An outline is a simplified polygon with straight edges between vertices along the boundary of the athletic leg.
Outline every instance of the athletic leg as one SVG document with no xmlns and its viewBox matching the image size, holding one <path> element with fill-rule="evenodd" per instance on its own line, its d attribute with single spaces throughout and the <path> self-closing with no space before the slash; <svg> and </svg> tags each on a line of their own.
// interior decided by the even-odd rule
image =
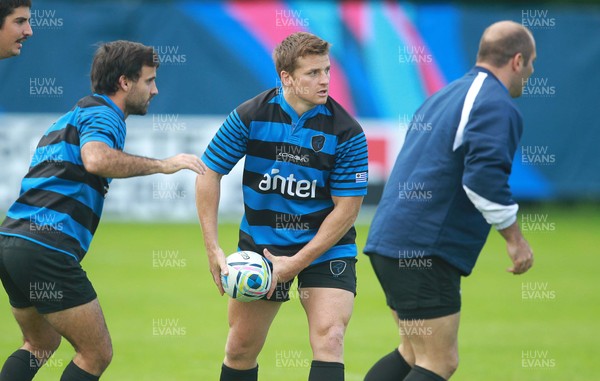
<svg viewBox="0 0 600 381">
<path fill-rule="evenodd" d="M 309 381 L 335 381 L 344 380 L 343 349 L 345 332 L 353 310 L 354 300 L 354 294 L 348 290 L 333 288 L 302 287 L 301 292 L 301 301 L 307 315 L 309 326 L 309 334 L 313 357 Z"/>
<path fill-rule="evenodd" d="M 228 307 L 229 330 L 225 350 L 225 357 L 221 377 L 221 381 L 238 380 L 257 380 L 257 358 L 264 345 L 270 327 L 282 303 L 263 300 L 259 300 L 249 303 L 245 303 L 230 299 Z"/>
<path fill-rule="evenodd" d="M 415 363 L 416 367 L 421 369 L 414 369 L 405 380 L 436 380 L 435 375 L 438 375 L 441 379 L 448 380 L 458 367 L 458 341 L 457 339 L 460 316 L 460 312 L 447 316 L 431 319 L 407 320 L 400 320 L 400 328 L 408 342 L 412 348 L 416 359 Z M 436 374 L 427 377 L 422 369 Z"/>
<path fill-rule="evenodd" d="M 34 307 L 26 308 L 12 308 L 13 314 L 22 332 L 24 342 L 20 349 L 15 352 L 8 358 L 0 372 L 0 381 L 28 381 L 32 380 L 38 370 L 53 354 L 60 344 L 61 337 L 42 316 L 38 313 Z"/>
<path fill-rule="evenodd" d="M 76 355 L 63 374 L 62 381 L 76 380 L 76 377 L 86 376 L 89 380 L 99 377 L 108 366 L 112 358 L 112 344 L 101 307 L 97 299 L 88 303 L 58 312 L 50 313 L 44 316 L 49 323 L 56 331 L 70 342 L 76 351 Z"/>
</svg>

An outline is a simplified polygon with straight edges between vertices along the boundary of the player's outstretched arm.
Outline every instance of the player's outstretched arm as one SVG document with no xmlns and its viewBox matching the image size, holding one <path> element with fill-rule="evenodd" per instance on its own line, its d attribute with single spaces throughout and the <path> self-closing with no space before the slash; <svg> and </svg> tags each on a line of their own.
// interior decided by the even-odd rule
<svg viewBox="0 0 600 381">
<path fill-rule="evenodd" d="M 154 174 L 158 173 L 171 174 L 183 169 L 188 169 L 200 174 L 204 174 L 206 170 L 204 163 L 196 156 L 191 154 L 181 154 L 162 160 L 133 155 L 111 148 L 103 142 L 92 141 L 87 143 L 82 147 L 81 152 L 82 160 L 86 170 L 93 174 L 108 178 L 124 178 Z"/>
<path fill-rule="evenodd" d="M 196 180 L 196 204 L 197 210 L 209 263 L 209 269 L 216 285 L 221 295 L 225 294 L 223 288 L 221 281 L 221 274 L 228 275 L 228 270 L 226 262 L 225 255 L 218 242 L 218 208 L 220 197 L 220 188 L 222 175 L 208 168 L 204 176 L 198 176 Z"/>
<path fill-rule="evenodd" d="M 281 257 L 273 256 L 266 248 L 263 253 L 273 264 L 273 282 L 268 295 L 269 299 L 275 290 L 276 284 L 290 280 L 311 263 L 340 240 L 348 231 L 353 225 L 358 215 L 363 199 L 362 195 L 353 197 L 332 197 L 334 204 L 334 208 L 321 225 L 315 237 L 310 241 L 297 253 L 293 256 L 289 257 Z"/>
<path fill-rule="evenodd" d="M 506 240 L 507 248 L 507 252 L 514 265 L 506 270 L 516 275 L 524 273 L 530 269 L 533 265 L 533 252 L 529 244 L 522 234 L 522 233 L 516 220 L 513 224 L 506 228 L 498 231 Z"/>
</svg>

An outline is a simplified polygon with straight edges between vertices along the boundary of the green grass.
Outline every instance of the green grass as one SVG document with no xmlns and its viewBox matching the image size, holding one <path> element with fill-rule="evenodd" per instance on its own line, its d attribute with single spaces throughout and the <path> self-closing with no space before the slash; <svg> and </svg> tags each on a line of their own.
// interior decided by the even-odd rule
<svg viewBox="0 0 600 381">
<path fill-rule="evenodd" d="M 523 276 L 514 276 L 505 272 L 510 263 L 500 236 L 493 231 L 472 275 L 463 280 L 463 305 L 459 338 L 461 362 L 453 380 L 520 380 L 545 380 L 596 379 L 600 366 L 596 359 L 600 353 L 600 299 L 598 292 L 597 270 L 600 265 L 600 210 L 596 206 L 577 208 L 535 206 L 522 212 L 546 217 L 549 224 L 536 226 L 526 234 L 536 254 L 535 267 Z M 105 222 L 100 227 L 89 254 L 83 264 L 99 295 L 113 339 L 114 359 L 102 380 L 218 380 L 227 328 L 226 298 L 219 296 L 209 274 L 198 225 L 192 224 L 171 225 L 114 223 Z M 345 350 L 347 381 L 359 381 L 375 361 L 398 344 L 397 331 L 366 257 L 361 254 L 358 264 L 359 285 L 354 314 L 347 334 Z M 293 299 L 283 307 L 272 328 L 260 358 L 261 380 L 306 380 L 311 356 L 304 313 L 297 298 Z M 6 295 L 0 291 L 0 359 L 4 359 L 20 345 L 20 332 L 11 315 Z M 73 355 L 73 350 L 65 340 L 51 362 L 40 371 L 36 380 L 56 380 Z M 236 224 L 223 224 L 220 231 L 221 242 L 226 253 L 235 251 L 237 230 Z M 533 300 L 523 298 L 522 288 L 527 286 L 546 287 L 546 293 Z M 156 254 L 177 255 L 172 267 L 162 267 L 152 259 Z M 539 353 L 537 367 L 523 367 L 523 352 Z M 169 319 L 174 328 L 163 335 L 152 323 Z M 368 225 L 358 225 L 359 247 L 363 247 Z"/>
</svg>

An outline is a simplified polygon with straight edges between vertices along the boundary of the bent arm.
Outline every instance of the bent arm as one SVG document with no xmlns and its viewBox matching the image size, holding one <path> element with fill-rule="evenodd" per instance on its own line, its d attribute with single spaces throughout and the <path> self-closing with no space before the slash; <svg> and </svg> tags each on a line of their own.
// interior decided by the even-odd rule
<svg viewBox="0 0 600 381">
<path fill-rule="evenodd" d="M 323 222 L 316 235 L 296 254 L 299 259 L 302 259 L 306 267 L 334 245 L 344 236 L 353 225 L 358 215 L 363 200 L 363 196 L 349 197 L 336 197 L 332 197 L 334 204 L 334 208 Z"/>
<path fill-rule="evenodd" d="M 133 155 L 111 148 L 105 143 L 97 141 L 91 141 L 84 144 L 81 150 L 82 161 L 86 170 L 93 174 L 107 178 L 124 178 L 154 174 L 158 173 L 169 174 L 174 173 L 182 169 L 189 169 L 199 174 L 203 174 L 206 168 L 200 159 L 194 155 L 188 154 L 180 154 L 167 159 L 162 160 Z"/>
<path fill-rule="evenodd" d="M 290 257 L 274 257 L 269 254 L 269 259 L 275 262 L 274 269 L 277 273 L 277 277 L 278 281 L 285 281 L 291 279 L 334 245 L 344 236 L 353 225 L 358 215 L 363 200 L 363 196 L 343 197 L 339 197 L 333 196 L 334 208 L 325 219 L 314 237 L 300 250 L 294 255 Z"/>
</svg>

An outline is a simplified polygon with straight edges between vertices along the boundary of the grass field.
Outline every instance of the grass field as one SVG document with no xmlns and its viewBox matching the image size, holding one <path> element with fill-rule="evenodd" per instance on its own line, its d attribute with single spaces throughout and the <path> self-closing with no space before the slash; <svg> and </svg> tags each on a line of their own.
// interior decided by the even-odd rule
<svg viewBox="0 0 600 381">
<path fill-rule="evenodd" d="M 590 205 L 582 207 L 560 207 L 532 206 L 524 210 L 520 219 L 536 255 L 535 267 L 524 276 L 513 276 L 505 272 L 510 263 L 499 235 L 492 232 L 472 276 L 463 279 L 463 306 L 459 336 L 461 362 L 453 380 L 472 381 L 597 380 L 600 372 L 600 305 L 598 271 L 600 264 L 600 207 Z M 209 276 L 197 224 L 132 224 L 103 222 L 83 264 L 99 295 L 113 339 L 114 360 L 102 379 L 123 381 L 158 380 L 218 380 L 227 326 L 225 297 L 220 297 Z M 359 292 L 346 340 L 346 380 L 360 381 L 368 369 L 381 355 L 389 352 L 398 344 L 396 330 L 384 302 L 383 295 L 365 256 L 361 254 L 358 261 Z M 311 356 L 304 313 L 296 295 L 292 294 L 292 300 L 283 307 L 272 328 L 266 345 L 259 359 L 261 380 L 307 380 Z M 11 314 L 5 293 L 0 291 L 0 357 L 2 361 L 20 345 L 20 334 Z M 62 370 L 74 354 L 70 346 L 65 340 L 55 355 L 38 374 L 36 380 L 59 380 Z M 223 224 L 219 233 L 225 252 L 235 251 L 237 231 L 235 224 Z M 358 225 L 359 247 L 363 247 L 368 225 Z"/>
</svg>

